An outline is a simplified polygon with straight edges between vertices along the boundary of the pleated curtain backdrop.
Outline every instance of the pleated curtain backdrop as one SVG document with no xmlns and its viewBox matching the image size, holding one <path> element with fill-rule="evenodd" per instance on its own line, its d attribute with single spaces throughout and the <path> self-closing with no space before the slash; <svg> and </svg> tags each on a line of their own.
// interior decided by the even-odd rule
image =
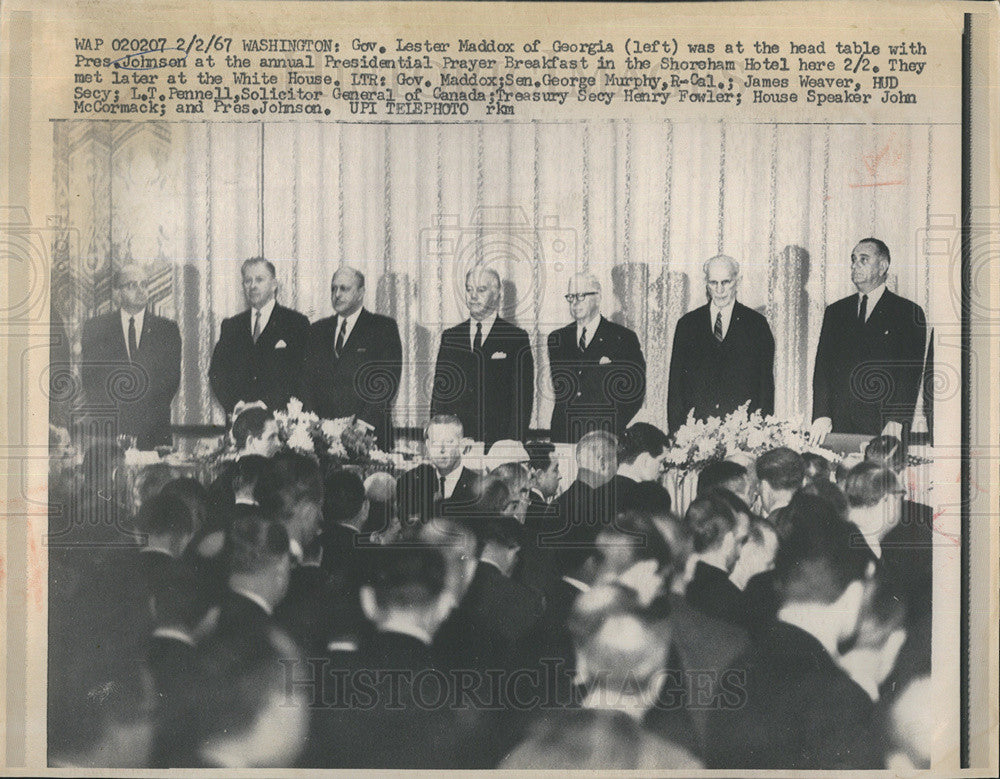
<svg viewBox="0 0 1000 779">
<path fill-rule="evenodd" d="M 960 134 L 954 125 L 800 125 L 630 121 L 434 124 L 101 122 L 55 121 L 55 207 L 61 227 L 54 241 L 53 303 L 66 324 L 76 361 L 82 321 L 111 307 L 110 270 L 127 259 L 151 263 L 153 310 L 179 322 L 184 346 L 182 384 L 173 410 L 175 424 L 221 423 L 225 418 L 206 381 L 210 357 L 222 320 L 244 309 L 238 271 L 245 258 L 262 254 L 277 265 L 280 301 L 315 320 L 330 315 L 329 282 L 334 269 L 345 261 L 367 274 L 367 307 L 398 319 L 406 360 L 396 411 L 397 425 L 422 425 L 428 413 L 434 359 L 441 330 L 465 319 L 464 273 L 478 262 L 489 262 L 505 279 L 501 315 L 527 330 L 536 350 L 536 397 L 532 426 L 547 428 L 552 406 L 545 341 L 548 332 L 570 321 L 563 295 L 572 272 L 589 269 L 603 282 L 603 313 L 637 331 L 649 365 L 648 397 L 640 418 L 665 427 L 667 378 L 674 328 L 680 315 L 706 302 L 701 264 L 718 253 L 730 254 L 742 264 L 741 302 L 766 314 L 776 339 L 776 414 L 797 418 L 810 412 L 812 365 L 825 305 L 851 292 L 848 256 L 860 237 L 883 238 L 894 254 L 888 286 L 933 313 L 929 279 L 933 260 L 923 234 L 936 215 L 959 213 L 958 176 L 940 160 L 954 160 Z"/>
</svg>

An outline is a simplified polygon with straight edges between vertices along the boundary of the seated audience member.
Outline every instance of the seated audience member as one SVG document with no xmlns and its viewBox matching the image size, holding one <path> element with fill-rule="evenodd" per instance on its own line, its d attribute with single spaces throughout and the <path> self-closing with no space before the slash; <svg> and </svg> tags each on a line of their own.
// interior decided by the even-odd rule
<svg viewBox="0 0 1000 779">
<path fill-rule="evenodd" d="M 319 464 L 312 457 L 293 451 L 283 451 L 272 457 L 258 479 L 254 491 L 254 497 L 266 515 L 282 523 L 287 530 L 292 556 L 301 563 L 306 549 L 320 536 L 323 496 L 323 484 Z"/>
<path fill-rule="evenodd" d="M 538 541 L 542 549 L 551 544 L 583 544 L 592 543 L 600 528 L 609 524 L 614 516 L 616 503 L 614 481 L 617 470 L 617 437 L 605 431 L 593 431 L 583 436 L 576 445 L 577 477 L 555 502 L 552 526 L 556 531 L 539 534 Z"/>
<path fill-rule="evenodd" d="M 501 508 L 500 513 L 515 517 L 522 526 L 526 521 L 528 508 L 530 504 L 530 474 L 526 465 L 512 462 L 502 464 L 493 469 L 489 475 L 502 481 L 508 487 L 509 497 L 507 504 Z"/>
<path fill-rule="evenodd" d="M 143 768 L 149 764 L 155 702 L 150 675 L 144 663 L 147 639 L 153 627 L 139 571 L 135 566 L 108 565 L 96 558 L 93 547 L 56 548 L 49 550 L 48 629 L 49 633 L 47 693 L 48 764 L 52 767 L 77 768 L 96 773 L 99 768 Z"/>
<path fill-rule="evenodd" d="M 676 742 L 662 738 L 663 730 L 659 727 L 655 730 L 648 729 L 648 716 L 658 703 L 667 675 L 669 643 L 667 624 L 661 620 L 656 621 L 643 611 L 634 608 L 626 610 L 610 610 L 591 633 L 577 643 L 578 663 L 586 689 L 581 707 L 625 715 L 638 723 L 647 725 L 648 742 L 644 746 L 657 754 L 644 756 L 651 761 L 650 768 L 698 768 L 702 765 L 693 755 Z M 691 734 L 677 734 L 681 743 L 693 740 Z"/>
<path fill-rule="evenodd" d="M 537 441 L 530 441 L 525 445 L 529 458 L 527 465 L 530 477 L 530 491 L 531 501 L 528 512 L 528 517 L 541 517 L 559 493 L 561 479 L 559 461 L 554 457 L 555 446 L 549 442 Z M 526 520 L 527 525 L 532 525 L 532 521 Z"/>
<path fill-rule="evenodd" d="M 553 503 L 560 490 L 561 477 L 559 461 L 554 457 L 555 446 L 548 442 L 531 441 L 525 445 L 530 457 L 528 462 L 529 482 L 528 500 L 523 519 L 525 530 L 521 552 L 515 576 L 521 582 L 534 588 L 544 590 L 548 580 L 554 575 L 547 551 L 540 547 L 540 535 L 557 529 Z"/>
<path fill-rule="evenodd" d="M 257 506 L 240 506 L 228 534 L 226 554 L 229 572 L 228 589 L 221 599 L 217 632 L 247 635 L 257 635 L 270 629 L 273 624 L 272 613 L 288 592 L 292 564 L 291 560 L 288 534 L 283 524 L 270 520 Z"/>
<path fill-rule="evenodd" d="M 727 460 L 708 463 L 698 474 L 697 489 L 697 497 L 701 497 L 716 489 L 724 489 L 740 497 L 748 506 L 753 505 L 756 495 L 756 486 L 751 475 L 745 466 L 739 463 Z"/>
<path fill-rule="evenodd" d="M 648 605 L 656 598 L 662 596 L 672 574 L 672 562 L 671 549 L 655 524 L 651 514 L 634 509 L 618 513 L 612 525 L 601 530 L 595 542 L 596 582 L 600 584 L 616 583 L 633 589 L 643 604 Z"/>
<path fill-rule="evenodd" d="M 616 486 L 616 510 L 622 510 L 628 491 L 638 483 L 649 482 L 658 482 L 663 468 L 663 457 L 668 445 L 668 438 L 662 430 L 650 424 L 640 422 L 632 425 L 624 430 L 618 442 Z"/>
<path fill-rule="evenodd" d="M 370 538 L 373 533 L 384 530 L 389 524 L 390 519 L 395 516 L 396 510 L 395 500 L 396 492 L 396 481 L 392 474 L 384 471 L 377 471 L 368 476 L 364 482 L 365 493 L 369 506 L 367 519 L 360 529 L 365 538 Z"/>
<path fill-rule="evenodd" d="M 204 543 L 203 556 L 215 557 L 221 549 L 220 541 L 232 521 L 234 506 L 239 505 L 256 505 L 257 501 L 254 495 L 257 482 L 265 469 L 269 467 L 269 460 L 260 454 L 248 454 L 224 465 L 219 475 L 208 488 L 209 516 L 211 523 L 206 529 L 205 538 L 198 541 L 199 544 Z"/>
<path fill-rule="evenodd" d="M 322 527 L 320 542 L 323 549 L 321 566 L 326 573 L 344 572 L 355 558 L 361 530 L 368 518 L 369 503 L 363 482 L 358 474 L 347 470 L 334 470 L 326 478 L 323 492 Z"/>
<path fill-rule="evenodd" d="M 805 472 L 805 468 L 801 455 L 786 447 L 780 447 L 764 453 L 757 459 L 755 468 L 759 486 L 763 515 L 768 518 L 772 513 L 788 504 L 792 496 L 802 485 Z"/>
<path fill-rule="evenodd" d="M 136 476 L 133 488 L 133 501 L 134 509 L 137 513 L 143 504 L 151 498 L 159 494 L 165 485 L 175 478 L 174 470 L 168 463 L 160 462 L 144 466 Z"/>
<path fill-rule="evenodd" d="M 730 502 L 717 493 L 695 499 L 685 514 L 685 522 L 692 536 L 695 565 L 686 589 L 686 598 L 692 606 L 715 618 L 737 625 L 744 624 L 746 616 L 740 590 L 729 578 L 736 564 L 748 535 L 749 517 L 747 513 L 734 511 Z M 731 500 L 740 500 L 731 494 Z"/>
<path fill-rule="evenodd" d="M 522 442 L 508 439 L 503 439 L 493 443 L 486 454 L 484 460 L 488 465 L 484 466 L 491 472 L 501 465 L 514 464 L 526 465 L 531 458 Z"/>
<path fill-rule="evenodd" d="M 884 435 L 871 439 L 865 448 L 864 459 L 884 466 L 892 470 L 898 475 L 907 465 L 907 452 L 903 443 L 897 437 Z"/>
<path fill-rule="evenodd" d="M 422 530 L 405 545 L 392 544 L 371 550 L 367 584 L 361 588 L 361 603 L 374 629 L 358 651 L 337 659 L 346 670 L 343 687 L 323 692 L 327 706 L 315 708 L 309 748 L 301 764 L 306 767 L 413 769 L 486 767 L 483 742 L 475 735 L 475 718 L 466 717 L 467 711 L 450 704 L 449 677 L 440 672 L 432 647 L 434 637 L 460 599 L 459 582 L 439 544 Z M 352 704 L 363 694 L 368 705 Z"/>
<path fill-rule="evenodd" d="M 435 487 L 442 505 L 442 511 L 445 516 L 455 516 L 457 512 L 467 510 L 475 501 L 478 495 L 477 482 L 481 474 L 463 465 L 462 460 L 466 443 L 463 437 L 463 426 L 458 417 L 447 413 L 433 416 L 426 426 L 424 434 L 427 460 L 435 469 Z"/>
<path fill-rule="evenodd" d="M 396 480 L 395 500 L 400 528 L 405 529 L 427 525 L 436 514 L 440 503 L 440 494 L 437 474 L 433 465 L 424 463 L 400 475 Z"/>
<path fill-rule="evenodd" d="M 234 418 L 230 434 L 239 456 L 258 455 L 268 458 L 277 453 L 281 446 L 277 425 L 272 411 L 262 406 L 253 405 L 244 409 Z"/>
<path fill-rule="evenodd" d="M 285 768 L 295 764 L 307 737 L 309 717 L 307 691 L 301 687 L 286 687 L 287 669 L 302 667 L 301 657 L 295 644 L 277 628 L 269 627 L 253 638 L 241 634 L 225 633 L 210 637 L 200 649 L 194 673 L 178 690 L 176 703 L 164 717 L 157 736 L 158 767 L 213 768 Z"/>
<path fill-rule="evenodd" d="M 876 562 L 876 575 L 891 581 L 900 593 L 907 606 L 907 624 L 912 629 L 922 622 L 929 623 L 932 594 L 932 555 L 933 547 L 930 524 L 920 513 L 920 505 L 904 503 L 904 491 L 895 473 L 887 467 L 866 460 L 852 468 L 845 482 L 849 510 L 848 517 L 860 532 L 861 539 L 855 533 L 855 543 L 869 551 Z"/>
<path fill-rule="evenodd" d="M 709 767 L 794 770 L 828 769 L 849 770 L 878 768 L 881 764 L 881 746 L 875 738 L 874 704 L 869 696 L 838 664 L 838 647 L 855 639 L 864 597 L 868 554 L 850 541 L 856 529 L 837 515 L 828 503 L 814 496 L 801 495 L 788 506 L 793 516 L 790 533 L 782 542 L 774 565 L 782 600 L 775 620 L 758 633 L 756 650 L 747 669 L 744 707 L 720 713 L 713 752 L 707 762 Z"/>
<path fill-rule="evenodd" d="M 577 771 L 640 770 L 649 771 L 668 768 L 699 768 L 699 762 L 682 763 L 674 757 L 685 753 L 646 731 L 641 725 L 627 715 L 590 709 L 569 709 L 550 713 L 533 723 L 527 737 L 498 765 L 500 769 L 521 771 L 544 770 L 552 772 Z"/>
<path fill-rule="evenodd" d="M 730 575 L 730 579 L 740 590 L 746 590 L 748 584 L 753 577 L 773 570 L 774 562 L 778 547 L 778 537 L 775 528 L 766 520 L 759 517 L 753 516 L 749 524 L 747 540 L 742 549 L 739 557 Z"/>
<path fill-rule="evenodd" d="M 810 484 L 818 482 L 825 483 L 832 483 L 832 477 L 833 473 L 830 462 L 821 455 L 811 452 L 805 452 L 801 454 L 804 466 L 804 484 Z"/>
<path fill-rule="evenodd" d="M 161 599 L 169 596 L 183 553 L 194 535 L 195 529 L 193 516 L 187 504 L 179 497 L 169 494 L 162 494 L 147 500 L 136 518 L 136 529 L 145 536 L 146 543 L 139 553 L 139 566 L 152 614 L 157 615 Z"/>
</svg>

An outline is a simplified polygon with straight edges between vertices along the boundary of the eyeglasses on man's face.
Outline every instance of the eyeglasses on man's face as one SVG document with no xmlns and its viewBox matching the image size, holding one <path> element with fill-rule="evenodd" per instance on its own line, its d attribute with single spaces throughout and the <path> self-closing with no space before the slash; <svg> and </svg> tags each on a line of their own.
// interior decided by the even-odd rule
<svg viewBox="0 0 1000 779">
<path fill-rule="evenodd" d="M 567 293 L 565 296 L 566 301 L 570 303 L 580 302 L 584 301 L 587 297 L 599 294 L 595 291 L 589 291 L 591 292 L 571 293 Z"/>
</svg>

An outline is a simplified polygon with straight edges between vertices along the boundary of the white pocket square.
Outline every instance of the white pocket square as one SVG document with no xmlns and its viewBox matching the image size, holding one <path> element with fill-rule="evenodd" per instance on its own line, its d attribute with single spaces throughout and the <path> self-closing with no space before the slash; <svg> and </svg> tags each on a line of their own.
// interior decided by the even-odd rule
<svg viewBox="0 0 1000 779">
<path fill-rule="evenodd" d="M 599 361 L 599 364 L 603 365 L 612 363 L 610 358 L 606 356 L 602 356 Z"/>
<path fill-rule="evenodd" d="M 497 351 L 491 355 L 491 359 L 497 360 L 498 359 L 507 359 L 507 354 L 501 351 Z"/>
<path fill-rule="evenodd" d="M 274 349 L 282 349 L 287 348 L 287 344 L 284 340 L 280 340 L 275 344 Z"/>
</svg>

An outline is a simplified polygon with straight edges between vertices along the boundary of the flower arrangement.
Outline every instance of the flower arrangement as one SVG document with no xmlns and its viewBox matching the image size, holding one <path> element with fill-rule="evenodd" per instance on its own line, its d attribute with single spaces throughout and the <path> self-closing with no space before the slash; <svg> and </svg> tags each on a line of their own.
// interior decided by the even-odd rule
<svg viewBox="0 0 1000 779">
<path fill-rule="evenodd" d="M 685 423 L 674 435 L 673 443 L 664 456 L 666 466 L 686 470 L 697 470 L 710 463 L 740 455 L 754 458 L 771 449 L 784 446 L 800 452 L 812 451 L 835 463 L 841 459 L 834 452 L 810 445 L 807 427 L 799 423 L 764 415 L 759 409 L 750 414 L 748 401 L 724 418 L 712 417 L 705 420 L 695 420 L 692 409 Z"/>
<path fill-rule="evenodd" d="M 280 439 L 288 448 L 307 454 L 313 454 L 329 460 L 356 462 L 392 462 L 388 455 L 377 448 L 372 426 L 354 416 L 335 419 L 322 419 L 314 413 L 305 411 L 302 402 L 292 397 L 285 410 L 274 413 Z"/>
</svg>

